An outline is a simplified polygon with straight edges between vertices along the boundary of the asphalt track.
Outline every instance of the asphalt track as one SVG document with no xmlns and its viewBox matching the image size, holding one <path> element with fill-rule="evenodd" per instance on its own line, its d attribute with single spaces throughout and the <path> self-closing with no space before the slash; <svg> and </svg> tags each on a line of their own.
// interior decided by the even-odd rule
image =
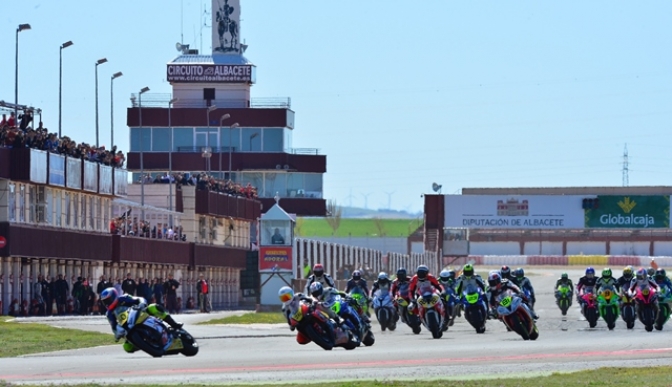
<svg viewBox="0 0 672 387">
<path fill-rule="evenodd" d="M 126 354 L 119 345 L 25 356 L 18 358 L 0 359 L 0 379 L 19 384 L 72 384 L 85 382 L 143 384 L 148 383 L 169 384 L 192 383 L 242 384 L 255 383 L 290 383 L 366 379 L 391 380 L 451 378 L 473 378 L 538 375 L 559 371 L 572 371 L 607 366 L 639 366 L 672 365 L 672 326 L 666 326 L 663 331 L 646 332 L 640 322 L 629 332 L 621 320 L 614 331 L 609 331 L 601 320 L 595 329 L 589 329 L 575 304 L 568 314 L 568 321 L 563 323 L 553 297 L 552 288 L 561 271 L 566 270 L 576 282 L 581 273 L 579 268 L 528 267 L 528 272 L 537 292 L 540 336 L 538 340 L 525 342 L 513 332 L 507 332 L 501 322 L 489 320 L 485 334 L 479 335 L 461 318 L 439 339 L 434 339 L 425 331 L 415 336 L 407 326 L 399 326 L 395 332 L 380 332 L 379 325 L 375 324 L 376 342 L 374 346 L 347 351 L 339 348 L 327 352 L 312 344 L 302 346 L 297 344 L 292 333 L 284 325 L 234 326 L 213 326 L 191 325 L 197 321 L 224 314 L 178 316 L 197 339 L 201 348 L 197 357 L 172 356 L 155 359 L 143 353 Z M 109 328 L 102 317 L 43 319 L 51 325 L 109 332 Z"/>
</svg>

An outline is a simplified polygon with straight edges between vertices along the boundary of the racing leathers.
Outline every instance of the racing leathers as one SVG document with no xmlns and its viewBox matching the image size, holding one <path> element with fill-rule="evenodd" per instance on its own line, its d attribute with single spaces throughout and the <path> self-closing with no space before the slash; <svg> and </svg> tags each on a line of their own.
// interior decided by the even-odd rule
<svg viewBox="0 0 672 387">
<path fill-rule="evenodd" d="M 489 303 L 491 310 L 495 311 L 499 305 L 500 300 L 500 296 L 508 290 L 510 290 L 522 299 L 523 305 L 527 311 L 534 320 L 538 320 L 538 317 L 529 304 L 529 300 L 523 291 L 517 286 L 510 281 L 503 278 L 500 285 L 495 287 L 490 287 L 487 292 Z"/>
<path fill-rule="evenodd" d="M 410 302 L 408 289 L 410 285 L 410 281 L 408 277 L 403 279 L 396 278 L 392 283 L 390 290 L 391 294 L 395 299 L 395 305 L 397 308 L 398 313 L 404 323 L 407 323 L 406 318 L 406 313 L 402 310 L 402 306 L 396 302 L 396 298 L 397 294 L 408 302 Z"/>
<path fill-rule="evenodd" d="M 444 289 L 436 278 L 432 274 L 428 274 L 424 279 L 421 279 L 416 275 L 413 276 L 410 282 L 409 287 L 408 297 L 412 302 L 409 306 L 409 311 L 412 313 L 417 314 L 417 304 L 415 300 L 419 294 L 417 294 L 417 291 L 425 287 L 434 287 L 440 295 Z"/>
<path fill-rule="evenodd" d="M 600 277 L 596 282 L 595 289 L 596 293 L 599 292 L 600 288 L 612 287 L 616 290 L 618 285 L 618 281 L 615 278 L 611 277 Z"/>
<path fill-rule="evenodd" d="M 536 303 L 536 299 L 534 289 L 528 277 L 523 276 L 522 278 L 516 278 L 515 284 L 526 294 L 529 294 L 529 298 L 530 308 L 534 309 L 534 304 Z"/>
<path fill-rule="evenodd" d="M 365 295 L 369 296 L 369 292 L 367 282 L 362 278 L 358 279 L 354 279 L 352 278 L 347 282 L 346 286 L 345 293 L 350 293 L 353 289 L 358 288 L 362 289 Z"/>
<path fill-rule="evenodd" d="M 177 323 L 161 305 L 157 304 L 152 304 L 148 305 L 145 299 L 141 297 L 136 297 L 126 294 L 118 297 L 109 307 L 106 313 L 106 316 L 110 324 L 115 337 L 115 342 L 125 336 L 126 332 L 117 322 L 117 313 L 121 313 L 130 307 L 135 307 L 139 309 L 143 309 L 150 315 L 166 322 L 172 328 L 176 330 L 182 327 L 182 323 Z M 131 353 L 136 351 L 137 349 L 132 343 L 126 340 L 123 345 L 123 349 L 127 352 Z"/>
<path fill-rule="evenodd" d="M 561 296 L 561 292 L 557 289 L 562 286 L 566 286 L 569 288 L 570 294 L 569 292 L 570 295 L 568 299 L 570 306 L 572 301 L 571 299 L 571 295 L 574 291 L 574 286 L 572 280 L 568 278 L 564 279 L 563 278 L 559 278 L 556 282 L 554 289 L 554 292 L 556 300 L 556 304 L 558 304 Z"/>
<path fill-rule="evenodd" d="M 582 276 L 579 280 L 576 287 L 577 295 L 577 301 L 582 305 L 584 304 L 584 300 L 582 298 L 582 292 L 587 290 L 591 292 L 595 292 L 595 286 L 597 281 L 597 277 L 593 276 L 592 279 L 586 276 Z"/>
<path fill-rule="evenodd" d="M 657 290 L 659 287 L 653 279 L 647 277 L 647 278 L 643 279 L 639 279 L 635 276 L 631 281 L 629 291 L 630 293 L 634 293 L 637 287 L 638 288 L 644 289 L 650 287 L 651 287 Z"/>
<path fill-rule="evenodd" d="M 634 276 L 632 275 L 628 276 L 622 276 L 617 279 L 617 286 L 619 291 L 624 290 L 622 291 L 627 291 L 629 288 Z"/>
<path fill-rule="evenodd" d="M 304 289 L 304 294 L 310 294 L 310 285 L 314 282 L 320 282 L 324 288 L 331 287 L 335 287 L 335 282 L 329 274 L 325 273 L 320 276 L 316 276 L 315 274 L 311 274 L 307 279 L 306 285 Z"/>
<path fill-rule="evenodd" d="M 665 277 L 661 280 L 657 279 L 659 278 L 654 277 L 654 281 L 658 286 L 660 288 L 666 288 L 669 290 L 668 291 L 672 292 L 672 281 L 667 277 Z"/>
<path fill-rule="evenodd" d="M 333 317 L 332 314 L 336 313 L 332 307 L 339 302 L 345 302 L 350 304 L 350 301 L 345 293 L 341 292 L 334 288 L 325 288 L 317 300 L 318 302 L 318 308 L 330 314 L 341 326 L 343 322 L 349 322 L 352 328 L 360 340 L 360 342 L 363 334 L 363 327 L 360 319 L 355 309 L 348 305 L 348 307 L 336 307 L 338 318 Z"/>
</svg>

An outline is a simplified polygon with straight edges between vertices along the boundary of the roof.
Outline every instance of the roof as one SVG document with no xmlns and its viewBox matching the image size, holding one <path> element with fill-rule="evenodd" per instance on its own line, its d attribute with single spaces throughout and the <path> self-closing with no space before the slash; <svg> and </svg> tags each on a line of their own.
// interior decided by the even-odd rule
<svg viewBox="0 0 672 387">
<path fill-rule="evenodd" d="M 241 55 L 180 55 L 167 64 L 206 64 L 229 65 L 254 65 L 248 59 Z"/>
<path fill-rule="evenodd" d="M 290 221 L 295 222 L 295 216 L 290 215 L 281 208 L 278 203 L 275 203 L 266 213 L 262 214 L 261 219 L 262 221 L 273 220 L 280 220 L 285 221 L 289 220 Z"/>
</svg>

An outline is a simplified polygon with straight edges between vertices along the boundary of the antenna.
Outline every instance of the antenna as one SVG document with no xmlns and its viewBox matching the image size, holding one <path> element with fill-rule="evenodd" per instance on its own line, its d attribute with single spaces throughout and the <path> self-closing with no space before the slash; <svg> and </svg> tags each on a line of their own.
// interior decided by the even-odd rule
<svg viewBox="0 0 672 387">
<path fill-rule="evenodd" d="M 364 198 L 364 208 L 367 209 L 368 209 L 368 197 L 373 193 L 369 193 L 367 194 L 361 193 L 361 194 Z"/>
<path fill-rule="evenodd" d="M 184 0 L 181 0 L 181 42 L 184 42 L 184 9 L 183 4 L 184 6 Z"/>
<path fill-rule="evenodd" d="M 384 192 L 388 197 L 387 209 L 390 210 L 391 210 L 391 198 L 395 191 L 391 191 L 393 192 Z"/>
<path fill-rule="evenodd" d="M 432 189 L 434 192 L 441 193 L 441 191 L 442 185 L 440 185 L 435 182 L 433 183 L 432 184 Z"/>
<path fill-rule="evenodd" d="M 622 174 L 622 183 L 623 187 L 628 187 L 629 185 L 629 162 L 628 155 L 627 142 L 624 147 L 623 159 Z"/>
</svg>

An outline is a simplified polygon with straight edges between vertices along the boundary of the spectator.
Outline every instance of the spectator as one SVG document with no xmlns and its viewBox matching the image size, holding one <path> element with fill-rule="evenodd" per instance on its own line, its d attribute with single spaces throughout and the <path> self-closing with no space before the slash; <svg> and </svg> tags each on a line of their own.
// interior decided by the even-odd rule
<svg viewBox="0 0 672 387">
<path fill-rule="evenodd" d="M 74 302 L 74 307 L 75 313 L 79 313 L 81 310 L 80 300 L 82 296 L 83 291 L 82 286 L 83 281 L 81 276 L 77 277 L 77 281 L 73 284 L 72 291 L 71 295 Z"/>
<path fill-rule="evenodd" d="M 155 278 L 153 282 L 154 282 L 153 289 L 153 297 L 155 298 L 155 302 L 158 304 L 163 306 L 165 302 L 164 301 L 164 293 L 165 295 L 162 279 L 156 278 Z"/>
<path fill-rule="evenodd" d="M 81 283 L 80 287 L 79 306 L 79 313 L 82 315 L 90 315 L 92 307 L 95 296 L 91 287 L 88 281 L 88 279 L 84 278 Z"/>
<path fill-rule="evenodd" d="M 201 273 L 199 276 L 199 280 L 196 285 L 197 289 L 198 296 L 199 308 L 201 313 L 209 313 L 211 308 L 210 306 L 209 293 L 209 286 L 208 282 L 204 279 L 204 274 Z"/>
<path fill-rule="evenodd" d="M 142 297 L 149 302 L 152 296 L 152 294 L 149 283 L 148 283 L 146 278 L 140 278 L 138 287 L 137 291 L 139 297 Z"/>
<path fill-rule="evenodd" d="M 113 287 L 118 291 L 116 292 L 120 295 L 123 294 L 121 279 L 117 278 L 116 282 Z"/>
<path fill-rule="evenodd" d="M 127 273 L 127 277 L 126 278 L 123 282 L 121 286 L 123 293 L 128 294 L 134 296 L 136 295 L 136 291 L 137 285 L 134 279 L 131 278 L 131 273 Z"/>
<path fill-rule="evenodd" d="M 177 290 L 180 285 L 178 281 L 174 279 L 172 274 L 168 274 L 168 279 L 163 285 L 164 291 L 166 295 L 166 310 L 167 308 L 170 314 L 174 313 L 178 310 L 176 289 Z"/>
<path fill-rule="evenodd" d="M 65 279 L 63 279 L 63 274 L 59 274 L 57 279 L 54 283 L 54 296 L 56 300 L 58 314 L 65 314 L 66 308 L 66 304 L 68 296 L 69 290 L 69 285 Z"/>
<path fill-rule="evenodd" d="M 274 233 L 271 239 L 271 243 L 275 245 L 276 244 L 284 245 L 285 243 L 285 241 L 283 237 L 280 233 L 279 228 L 275 228 Z"/>
</svg>

